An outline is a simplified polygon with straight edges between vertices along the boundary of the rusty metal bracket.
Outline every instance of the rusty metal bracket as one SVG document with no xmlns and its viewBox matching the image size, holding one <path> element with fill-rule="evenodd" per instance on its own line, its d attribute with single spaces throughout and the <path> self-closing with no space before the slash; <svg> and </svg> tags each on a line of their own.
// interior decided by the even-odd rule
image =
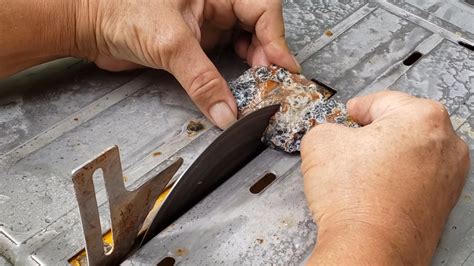
<svg viewBox="0 0 474 266">
<path fill-rule="evenodd" d="M 114 146 L 73 172 L 73 181 L 80 213 L 86 246 L 87 260 L 89 265 L 115 265 L 121 262 L 134 246 L 138 234 L 148 213 L 152 208 L 157 198 L 182 164 L 183 160 L 179 158 L 159 174 L 145 183 L 134 191 L 128 191 L 125 187 L 118 146 Z M 113 244 L 111 250 L 105 250 L 103 241 L 96 195 L 94 190 L 93 175 L 97 169 L 102 169 L 104 181 L 110 208 L 111 230 L 113 238 Z"/>
</svg>

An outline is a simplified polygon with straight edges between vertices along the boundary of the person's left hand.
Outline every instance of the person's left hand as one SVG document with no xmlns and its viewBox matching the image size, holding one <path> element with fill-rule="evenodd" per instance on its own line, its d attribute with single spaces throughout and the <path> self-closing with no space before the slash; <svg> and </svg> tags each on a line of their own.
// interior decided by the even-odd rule
<svg viewBox="0 0 474 266">
<path fill-rule="evenodd" d="M 442 232 L 444 223 L 459 197 L 469 169 L 470 161 L 467 144 L 456 135 L 445 107 L 438 102 L 414 97 L 401 92 L 385 91 L 350 100 L 348 104 L 349 115 L 364 127 L 355 129 L 333 124 L 318 125 L 304 136 L 301 152 L 305 192 L 309 207 L 318 226 L 318 237 L 316 249 L 310 261 L 314 263 L 396 265 L 429 265 Z"/>
<path fill-rule="evenodd" d="M 231 40 L 233 30 L 237 28 L 248 33 L 235 40 L 235 49 L 238 55 L 247 60 L 250 65 L 261 65 L 276 64 L 295 72 L 299 72 L 299 65 L 291 54 L 284 37 L 284 30 L 281 0 L 196 0 L 192 1 L 182 0 L 83 0 L 76 8 L 76 55 L 88 58 L 102 68 L 115 71 L 124 70 L 144 66 L 166 70 L 174 75 L 204 114 L 220 127 L 224 128 L 234 121 L 237 113 L 235 101 L 225 81 L 203 50 Z"/>
</svg>

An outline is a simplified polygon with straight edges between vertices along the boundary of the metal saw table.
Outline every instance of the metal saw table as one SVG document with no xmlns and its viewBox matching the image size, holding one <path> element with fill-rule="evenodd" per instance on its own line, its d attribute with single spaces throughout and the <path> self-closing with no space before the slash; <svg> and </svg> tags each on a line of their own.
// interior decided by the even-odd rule
<svg viewBox="0 0 474 266">
<path fill-rule="evenodd" d="M 31 69 L 0 83 L 0 265 L 63 265 L 85 246 L 71 177 L 71 171 L 111 146 L 119 145 L 127 187 L 138 186 L 154 174 L 167 159 L 180 157 L 185 160 L 177 175 L 181 174 L 220 132 L 206 121 L 172 77 L 160 71 L 144 70 L 121 73 L 107 73 L 88 63 L 73 59 L 65 59 Z M 455 130 L 469 143 L 471 154 L 474 150 L 474 6 L 473 0 L 380 0 L 376 1 L 320 0 L 284 0 L 284 9 L 288 42 L 302 64 L 305 76 L 324 82 L 337 91 L 334 97 L 345 102 L 351 97 L 389 88 L 441 101 L 448 107 Z M 299 157 L 267 149 L 193 208 L 124 261 L 122 265 L 156 265 L 160 263 L 191 265 L 226 264 L 302 264 L 316 243 L 317 226 L 313 223 L 305 203 Z M 474 265 L 474 165 L 457 205 L 450 217 L 433 261 L 433 265 Z M 227 79 L 235 78 L 248 67 L 233 55 L 225 52 L 212 55 L 214 61 Z M 106 193 L 97 177 L 96 189 L 103 230 L 108 228 Z M 254 194 L 249 190 L 260 178 L 272 172 L 277 178 L 261 192 Z M 191 120 L 204 124 L 204 129 L 195 134 L 188 134 L 186 127 Z"/>
</svg>

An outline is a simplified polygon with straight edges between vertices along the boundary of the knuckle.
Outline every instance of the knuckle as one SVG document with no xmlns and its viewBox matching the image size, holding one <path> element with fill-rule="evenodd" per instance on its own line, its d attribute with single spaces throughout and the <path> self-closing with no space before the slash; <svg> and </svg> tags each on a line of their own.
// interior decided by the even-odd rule
<svg viewBox="0 0 474 266">
<path fill-rule="evenodd" d="M 275 23 L 272 21 L 271 21 L 264 19 L 262 19 L 258 21 L 257 29 L 257 32 L 268 32 L 271 27 L 271 23 Z"/>
<path fill-rule="evenodd" d="M 430 100 L 427 100 L 426 106 L 424 107 L 424 111 L 422 115 L 422 118 L 426 120 L 435 122 L 436 123 L 445 122 L 449 119 L 449 115 L 447 110 L 445 106 L 439 102 Z"/>
<path fill-rule="evenodd" d="M 261 8 L 266 9 L 270 7 L 274 7 L 281 2 L 278 0 L 261 0 L 260 2 L 259 0 L 260 7 L 263 7 Z"/>
<path fill-rule="evenodd" d="M 210 70 L 196 76 L 191 82 L 188 93 L 190 97 L 199 102 L 202 102 L 203 100 L 211 98 L 222 85 L 223 87 L 223 82 L 218 72 Z"/>
<path fill-rule="evenodd" d="M 413 115 L 412 119 L 420 128 L 420 130 L 428 131 L 431 136 L 443 136 L 447 137 L 451 134 L 447 134 L 453 131 L 448 112 L 445 106 L 439 102 L 431 100 L 422 99 L 413 111 Z"/>
<path fill-rule="evenodd" d="M 172 60 L 179 56 L 179 51 L 185 47 L 186 47 L 186 43 L 189 35 L 184 31 L 176 30 L 171 34 L 167 34 L 163 35 L 158 38 L 157 43 L 159 43 L 159 50 L 158 48 L 159 56 L 163 62 L 163 66 L 166 69 L 170 69 Z"/>
<path fill-rule="evenodd" d="M 275 8 L 276 10 L 281 11 L 282 11 L 283 7 L 283 3 L 282 0 L 268 0 L 267 2 L 267 6 L 270 6 Z"/>
<path fill-rule="evenodd" d="M 412 98 L 414 97 L 405 92 L 394 90 L 389 89 L 391 90 L 380 91 L 375 93 L 378 94 L 383 97 L 393 97 L 397 99 L 398 100 L 408 98 Z"/>
</svg>

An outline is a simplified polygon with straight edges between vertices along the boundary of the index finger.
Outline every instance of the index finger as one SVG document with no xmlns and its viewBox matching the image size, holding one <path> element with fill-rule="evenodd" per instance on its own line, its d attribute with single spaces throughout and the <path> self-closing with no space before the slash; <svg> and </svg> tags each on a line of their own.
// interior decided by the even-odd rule
<svg viewBox="0 0 474 266">
<path fill-rule="evenodd" d="M 245 29 L 254 29 L 257 38 L 261 44 L 269 62 L 280 66 L 286 68 L 292 72 L 300 72 L 300 67 L 295 58 L 291 53 L 285 38 L 285 32 L 282 8 L 282 4 L 280 0 L 261 0 L 257 1 L 253 0 L 233 0 L 232 3 L 235 14 Z"/>
</svg>

